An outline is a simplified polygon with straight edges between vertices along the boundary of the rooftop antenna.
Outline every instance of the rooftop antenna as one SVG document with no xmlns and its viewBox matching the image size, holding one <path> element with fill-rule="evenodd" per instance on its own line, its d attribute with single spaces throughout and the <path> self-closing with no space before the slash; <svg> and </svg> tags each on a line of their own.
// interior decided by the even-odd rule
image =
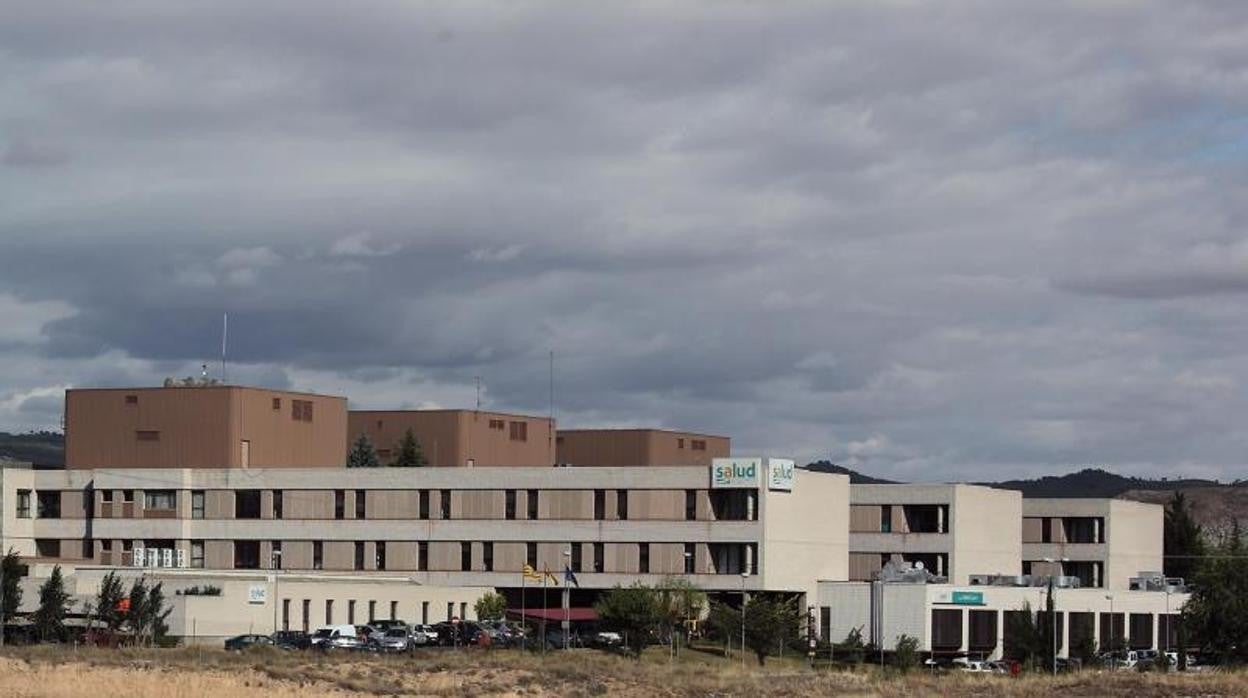
<svg viewBox="0 0 1248 698">
<path fill-rule="evenodd" d="M 227 380 L 226 366 L 227 360 L 228 318 L 228 313 L 223 313 L 222 339 L 221 360 L 221 380 L 222 384 L 226 384 Z"/>
<path fill-rule="evenodd" d="M 557 461 L 553 448 L 554 434 L 554 352 L 552 348 L 549 353 L 549 394 L 548 417 L 548 450 L 552 456 L 552 461 Z"/>
<path fill-rule="evenodd" d="M 479 376 L 475 376 L 476 392 L 476 411 L 480 412 L 481 406 L 481 377 Z"/>
</svg>

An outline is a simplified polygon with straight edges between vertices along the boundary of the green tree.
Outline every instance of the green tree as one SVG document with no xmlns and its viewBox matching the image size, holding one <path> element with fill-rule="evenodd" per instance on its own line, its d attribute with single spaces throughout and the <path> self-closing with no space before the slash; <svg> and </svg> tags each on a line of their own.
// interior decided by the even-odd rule
<svg viewBox="0 0 1248 698">
<path fill-rule="evenodd" d="M 1006 658 L 1016 660 L 1034 666 L 1040 656 L 1044 642 L 1043 631 L 1038 625 L 1029 602 L 1025 602 L 1022 610 L 1005 613 L 1005 645 L 1002 652 Z"/>
<path fill-rule="evenodd" d="M 799 626 L 799 615 L 792 600 L 782 600 L 756 595 L 746 603 L 745 619 L 746 644 L 755 654 L 760 666 L 764 665 L 766 658 L 782 644 L 786 644 L 797 638 Z"/>
<path fill-rule="evenodd" d="M 173 609 L 164 608 L 163 583 L 158 583 L 149 588 L 143 578 L 139 578 L 133 583 L 129 593 L 130 605 L 127 620 L 130 630 L 135 637 L 136 641 L 149 643 L 164 636 L 168 629 L 165 621 Z"/>
<path fill-rule="evenodd" d="M 1233 521 L 1229 530 L 1218 543 L 1212 556 L 1198 569 L 1190 599 L 1183 608 L 1181 626 L 1192 641 L 1198 645 L 1202 654 L 1221 664 L 1238 664 L 1248 661 L 1248 558 L 1248 553 L 1238 521 Z"/>
<path fill-rule="evenodd" d="M 1071 652 L 1071 656 L 1080 660 L 1082 666 L 1089 667 L 1095 663 L 1097 656 L 1097 646 L 1091 629 L 1085 629 L 1072 640 Z"/>
<path fill-rule="evenodd" d="M 398 455 L 390 467 L 421 467 L 429 465 L 411 428 L 408 428 L 398 446 Z"/>
<path fill-rule="evenodd" d="M 120 604 L 125 597 L 121 579 L 111 570 L 103 578 L 93 604 L 95 613 L 95 619 L 104 625 L 111 632 L 116 632 L 121 626 L 125 618 L 120 608 Z"/>
<path fill-rule="evenodd" d="M 64 620 L 72 604 L 68 593 L 65 588 L 64 581 L 60 566 L 56 565 L 48 579 L 39 589 L 39 606 L 31 618 L 36 632 L 42 641 L 64 641 L 66 635 Z"/>
<path fill-rule="evenodd" d="M 0 596 L 3 602 L 0 608 L 0 615 L 7 621 L 13 618 L 20 607 L 22 596 L 22 590 L 19 584 L 20 579 L 26 572 L 17 553 L 11 549 L 0 560 L 0 582 Z"/>
<path fill-rule="evenodd" d="M 919 663 L 919 642 L 917 638 L 904 634 L 898 638 L 892 657 L 894 666 L 903 673 L 909 671 Z"/>
<path fill-rule="evenodd" d="M 670 575 L 664 579 L 662 585 L 658 588 L 659 604 L 665 615 L 665 624 L 669 637 L 676 638 L 678 629 L 686 627 L 685 621 L 700 619 L 707 604 L 707 596 L 701 589 L 687 579 Z"/>
<path fill-rule="evenodd" d="M 742 628 L 740 611 L 722 602 L 711 602 L 705 623 L 709 636 L 723 641 L 725 645 L 725 656 L 731 648 L 732 643 L 740 638 Z"/>
<path fill-rule="evenodd" d="M 496 592 L 487 592 L 474 603 L 474 609 L 478 618 L 484 620 L 499 620 L 503 618 L 506 610 L 506 599 L 500 594 Z"/>
<path fill-rule="evenodd" d="M 373 468 L 380 467 L 381 464 L 372 443 L 365 434 L 361 434 L 353 444 L 346 463 L 346 468 Z"/>
<path fill-rule="evenodd" d="M 605 594 L 595 605 L 595 609 L 604 626 L 609 629 L 621 632 L 624 638 L 625 646 L 633 651 L 635 657 L 639 660 L 642 651 L 656 632 L 663 627 L 665 613 L 654 590 L 639 582 L 627 587 L 616 587 Z"/>
<path fill-rule="evenodd" d="M 846 661 L 851 663 L 860 664 L 864 661 L 866 645 L 863 638 L 862 631 L 862 626 L 858 626 L 850 630 L 843 642 L 834 645 L 834 651 Z"/>
<path fill-rule="evenodd" d="M 1163 570 L 1166 577 L 1180 577 L 1190 582 L 1195 580 L 1206 550 L 1203 529 L 1194 519 L 1191 507 L 1183 492 L 1176 491 L 1166 506 L 1164 517 L 1164 549 Z"/>
</svg>

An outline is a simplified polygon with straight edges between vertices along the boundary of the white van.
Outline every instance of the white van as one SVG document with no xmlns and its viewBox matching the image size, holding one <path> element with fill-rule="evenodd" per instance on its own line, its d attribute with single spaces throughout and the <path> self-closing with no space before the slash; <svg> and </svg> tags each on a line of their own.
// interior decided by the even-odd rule
<svg viewBox="0 0 1248 698">
<path fill-rule="evenodd" d="M 354 645 L 359 643 L 356 627 L 348 624 L 320 626 L 311 637 L 311 643 L 313 647 L 346 646 Z"/>
</svg>

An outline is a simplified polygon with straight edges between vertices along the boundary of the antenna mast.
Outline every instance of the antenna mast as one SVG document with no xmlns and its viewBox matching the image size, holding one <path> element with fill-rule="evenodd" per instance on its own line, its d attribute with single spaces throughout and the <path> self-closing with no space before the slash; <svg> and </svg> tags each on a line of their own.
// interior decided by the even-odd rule
<svg viewBox="0 0 1248 698">
<path fill-rule="evenodd" d="M 557 461 L 557 457 L 554 451 L 554 364 L 554 352 L 552 348 L 549 353 L 549 394 L 548 417 L 548 449 L 552 456 L 552 461 Z"/>
<path fill-rule="evenodd" d="M 221 381 L 224 385 L 227 381 L 226 365 L 227 357 L 228 322 L 228 313 L 223 313 L 222 339 L 221 356 Z"/>
</svg>

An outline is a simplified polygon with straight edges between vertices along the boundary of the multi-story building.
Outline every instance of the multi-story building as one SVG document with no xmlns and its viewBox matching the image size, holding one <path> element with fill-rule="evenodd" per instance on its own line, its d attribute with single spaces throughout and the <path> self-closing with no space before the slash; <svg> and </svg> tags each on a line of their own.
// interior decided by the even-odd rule
<svg viewBox="0 0 1248 698">
<path fill-rule="evenodd" d="M 1163 570 L 1163 551 L 1164 509 L 1160 505 L 1115 499 L 1027 498 L 1022 501 L 1022 573 L 1027 574 L 1070 576 L 1079 577 L 1081 586 L 1128 590 L 1131 578 L 1143 571 Z"/>
<path fill-rule="evenodd" d="M 677 431 L 654 429 L 562 429 L 557 432 L 556 449 L 557 462 L 562 465 L 616 467 L 643 466 L 674 466 L 687 465 L 710 466 L 715 458 L 725 458 L 731 455 L 731 443 L 728 437 Z"/>
<path fill-rule="evenodd" d="M 932 574 L 948 578 L 950 582 L 966 584 L 971 574 L 1018 574 L 1021 570 L 1021 537 L 1022 499 L 1018 492 L 962 484 L 894 484 L 878 485 L 856 484 L 850 488 L 850 553 L 849 576 L 851 580 L 873 580 L 888 561 L 920 563 Z"/>
<path fill-rule="evenodd" d="M 119 468 L 234 468 L 343 467 L 346 449 L 346 398 L 226 385 L 197 385 L 184 387 L 67 390 L 65 397 L 66 468 L 71 469 Z"/>
<path fill-rule="evenodd" d="M 398 454 L 398 448 L 407 431 L 411 430 L 429 464 L 433 466 L 549 466 L 555 464 L 555 422 L 550 418 L 473 410 L 353 410 L 348 413 L 348 430 L 351 443 L 363 434 L 370 439 L 383 465 L 392 461 Z"/>
</svg>

